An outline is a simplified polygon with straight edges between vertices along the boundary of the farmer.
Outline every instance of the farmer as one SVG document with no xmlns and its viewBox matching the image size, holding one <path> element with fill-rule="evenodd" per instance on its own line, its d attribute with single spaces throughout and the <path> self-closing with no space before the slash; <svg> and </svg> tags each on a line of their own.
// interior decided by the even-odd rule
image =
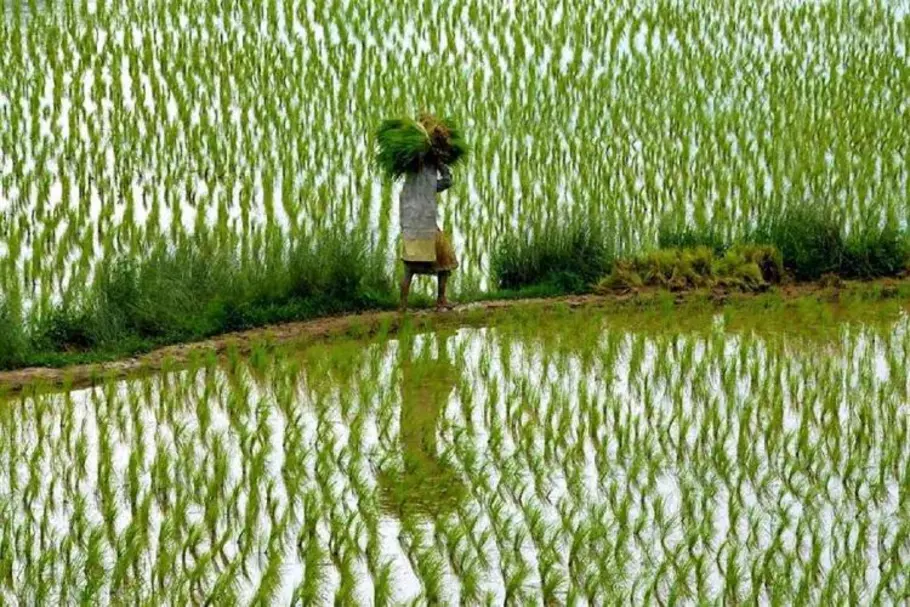
<svg viewBox="0 0 910 607">
<path fill-rule="evenodd" d="M 451 272 L 459 266 L 453 247 L 444 233 L 437 225 L 437 193 L 445 191 L 452 184 L 451 169 L 446 165 L 427 162 L 420 171 L 407 174 L 400 199 L 400 223 L 403 243 L 402 256 L 404 271 L 401 287 L 400 309 L 406 310 L 411 283 L 415 274 L 436 275 L 438 280 L 437 310 L 441 311 L 452 308 L 447 299 L 446 293 L 447 283 Z"/>
</svg>

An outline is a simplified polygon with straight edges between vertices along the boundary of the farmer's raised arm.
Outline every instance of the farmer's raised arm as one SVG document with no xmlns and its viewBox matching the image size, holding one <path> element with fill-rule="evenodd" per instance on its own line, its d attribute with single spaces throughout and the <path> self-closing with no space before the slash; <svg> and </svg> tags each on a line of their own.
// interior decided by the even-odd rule
<svg viewBox="0 0 910 607">
<path fill-rule="evenodd" d="M 451 169 L 446 165 L 443 164 L 439 166 L 439 176 L 437 181 L 436 192 L 442 192 L 450 188 L 452 184 L 452 180 Z"/>
</svg>

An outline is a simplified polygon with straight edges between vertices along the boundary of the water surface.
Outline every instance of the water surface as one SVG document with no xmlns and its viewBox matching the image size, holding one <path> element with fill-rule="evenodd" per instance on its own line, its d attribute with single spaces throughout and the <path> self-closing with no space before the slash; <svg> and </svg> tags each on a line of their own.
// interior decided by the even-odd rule
<svg viewBox="0 0 910 607">
<path fill-rule="evenodd" d="M 313 600 L 316 604 L 408 602 L 521 604 L 701 601 L 812 603 L 899 602 L 910 581 L 905 567 L 910 488 L 907 317 L 892 303 L 849 309 L 812 302 L 776 313 L 792 323 L 767 323 L 764 314 L 736 310 L 669 316 L 656 311 L 534 313 L 504 324 L 255 353 L 252 357 L 62 394 L 20 398 L 0 406 L 0 587 L 5 602 L 192 602 L 212 595 L 222 602 Z"/>
</svg>

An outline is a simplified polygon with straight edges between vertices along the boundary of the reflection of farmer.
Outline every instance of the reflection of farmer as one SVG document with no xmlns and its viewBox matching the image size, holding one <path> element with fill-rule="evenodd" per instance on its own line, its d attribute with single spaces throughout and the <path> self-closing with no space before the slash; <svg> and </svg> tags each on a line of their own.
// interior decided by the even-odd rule
<svg viewBox="0 0 910 607">
<path fill-rule="evenodd" d="M 465 491 L 457 472 L 440 459 L 436 447 L 436 431 L 449 398 L 456 385 L 458 371 L 449 361 L 445 339 L 439 335 L 437 339 L 436 356 L 427 348 L 417 357 L 412 357 L 412 345 L 409 340 L 402 341 L 400 435 L 403 464 L 403 469 L 383 479 L 384 490 L 388 503 L 401 516 L 418 513 L 437 514 L 456 505 Z"/>
<path fill-rule="evenodd" d="M 403 241 L 402 259 L 404 264 L 404 275 L 401 287 L 401 308 L 406 308 L 411 282 L 415 274 L 435 274 L 438 278 L 437 309 L 450 308 L 445 292 L 449 276 L 458 265 L 454 250 L 447 237 L 437 226 L 437 203 L 436 194 L 451 187 L 451 171 L 447 165 L 428 163 L 419 172 L 407 174 L 400 199 L 400 223 Z"/>
</svg>

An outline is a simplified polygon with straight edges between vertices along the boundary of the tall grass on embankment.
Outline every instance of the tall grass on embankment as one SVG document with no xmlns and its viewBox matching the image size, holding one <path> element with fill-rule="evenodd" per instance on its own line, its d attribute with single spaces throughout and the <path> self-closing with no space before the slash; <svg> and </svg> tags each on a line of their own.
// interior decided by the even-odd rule
<svg viewBox="0 0 910 607">
<path fill-rule="evenodd" d="M 590 285 L 610 271 L 616 253 L 610 230 L 604 224 L 594 221 L 572 220 L 567 222 L 546 226 L 536 232 L 512 233 L 505 236 L 492 254 L 491 267 L 495 284 L 501 289 L 511 291 L 522 291 L 538 294 L 551 294 L 582 293 L 590 290 Z"/>
<path fill-rule="evenodd" d="M 156 250 L 143 260 L 115 259 L 101 265 L 94 282 L 79 301 L 59 304 L 37 318 L 24 318 L 15 299 L 0 297 L 0 370 L 33 365 L 55 365 L 111 358 L 148 350 L 161 345 L 201 339 L 218 334 L 280 322 L 394 306 L 396 302 L 386 259 L 361 239 L 335 233 L 315 242 L 288 246 L 278 241 L 259 255 L 250 258 L 197 243 Z"/>
<path fill-rule="evenodd" d="M 785 209 L 758 227 L 750 237 L 751 242 L 763 242 L 777 247 L 783 255 L 785 266 L 796 280 L 814 280 L 826 274 L 834 274 L 844 278 L 865 279 L 896 275 L 906 269 L 910 250 L 910 240 L 906 231 L 901 230 L 893 221 L 881 226 L 874 222 L 854 226 L 847 234 L 844 224 L 836 214 L 818 204 Z"/>
<path fill-rule="evenodd" d="M 0 297 L 0 369 L 13 368 L 22 364 L 25 360 L 26 344 L 22 329 L 21 316 L 11 303 L 6 298 Z"/>
<path fill-rule="evenodd" d="M 674 286 L 666 273 L 669 266 L 677 267 L 684 275 L 688 264 L 701 264 L 708 274 L 717 278 L 717 271 L 748 284 L 755 284 L 756 275 L 751 268 L 747 271 L 744 264 L 756 262 L 755 256 L 761 257 L 762 274 L 776 251 L 780 256 L 780 275 L 775 281 L 811 281 L 829 274 L 848 279 L 868 279 L 897 276 L 907 271 L 910 258 L 910 235 L 893 222 L 882 225 L 872 222 L 864 226 L 852 225 L 849 232 L 835 214 L 819 205 L 802 205 L 786 209 L 760 222 L 733 242 L 710 228 L 664 225 L 658 233 L 658 250 L 620 258 L 614 254 L 613 240 L 606 229 L 593 222 L 576 221 L 551 225 L 530 235 L 516 235 L 505 238 L 493 254 L 492 265 L 495 282 L 500 289 L 534 292 L 587 292 L 605 276 L 624 274 L 623 280 L 634 286 L 636 273 L 643 284 L 663 284 L 658 275 L 667 277 L 665 286 Z M 682 283 L 694 283 L 691 279 L 681 279 Z M 651 273 L 655 280 L 646 279 Z"/>
<path fill-rule="evenodd" d="M 23 305 L 14 294 L 0 294 L 0 370 L 36 365 L 53 366 L 118 358 L 162 346 L 270 324 L 373 309 L 390 309 L 398 302 L 388 260 L 361 238 L 332 232 L 318 241 L 288 245 L 279 238 L 256 254 L 228 252 L 201 237 L 172 248 L 159 248 L 140 261 L 122 257 L 101 265 L 93 283 L 75 300 L 68 298 L 37 315 L 23 312 Z M 784 281 L 810 281 L 832 274 L 842 278 L 865 279 L 902 275 L 908 268 L 910 241 L 906 232 L 893 226 L 866 228 L 854 225 L 849 233 L 831 216 L 818 207 L 798 207 L 771 217 L 732 244 L 709 230 L 662 228 L 659 237 L 660 249 L 618 256 L 613 231 L 598 221 L 569 221 L 505 238 L 493 253 L 491 264 L 497 291 L 483 295 L 482 299 L 622 291 L 648 285 L 676 290 L 713 287 L 757 292 Z"/>
</svg>

